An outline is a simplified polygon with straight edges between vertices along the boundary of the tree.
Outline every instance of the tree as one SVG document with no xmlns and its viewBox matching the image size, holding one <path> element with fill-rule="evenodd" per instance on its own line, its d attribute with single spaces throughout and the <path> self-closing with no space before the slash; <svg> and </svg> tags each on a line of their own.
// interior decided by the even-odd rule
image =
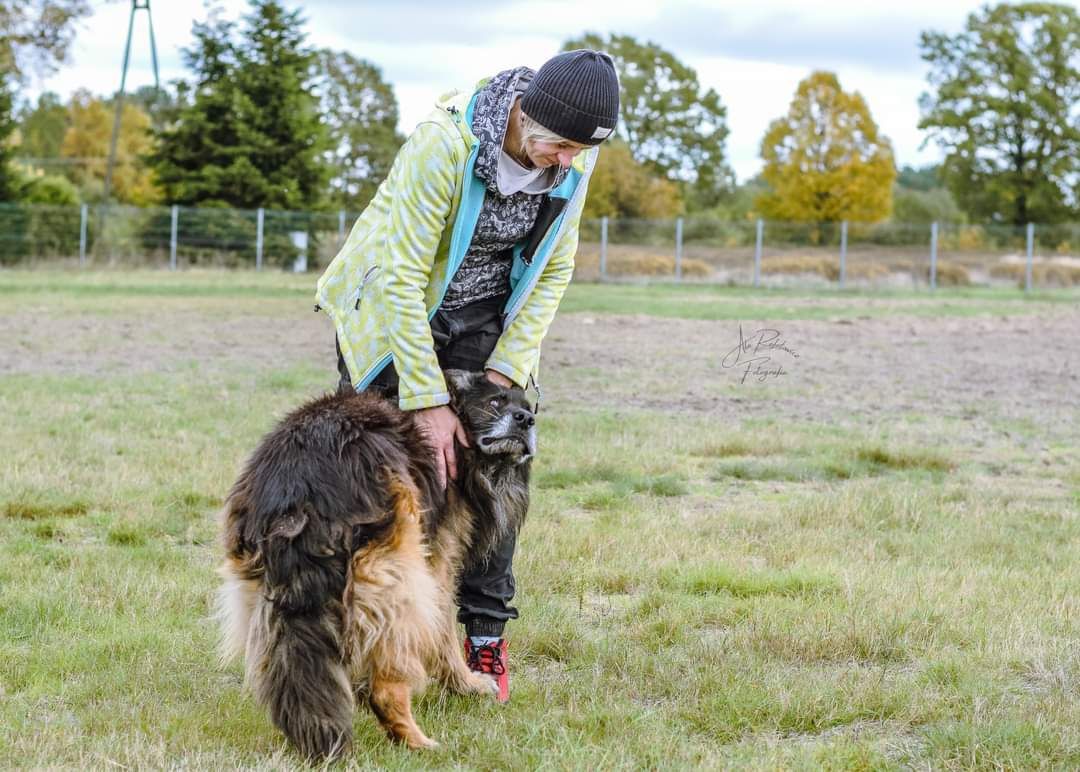
<svg viewBox="0 0 1080 772">
<path fill-rule="evenodd" d="M 643 44 L 629 36 L 612 34 L 606 41 L 598 35 L 590 33 L 564 43 L 563 50 L 590 48 L 605 51 L 613 57 L 620 80 L 620 118 L 617 134 L 625 138 L 634 158 L 685 186 L 687 200 L 700 209 L 714 204 L 731 188 L 733 175 L 725 160 L 724 142 L 729 132 L 726 123 L 726 111 L 714 89 L 702 91 L 695 71 L 679 61 L 669 52 L 650 42 Z"/>
<path fill-rule="evenodd" d="M 68 178 L 78 186 L 87 200 L 97 200 L 102 197 L 109 144 L 115 112 L 115 103 L 95 97 L 84 89 L 73 94 L 68 106 L 69 126 L 65 134 L 61 149 L 62 157 L 73 160 L 66 168 Z M 117 201 L 138 206 L 147 206 L 160 201 L 161 194 L 151 171 L 143 162 L 143 158 L 152 148 L 149 116 L 135 104 L 125 102 L 122 110 L 120 132 L 117 145 L 116 166 L 113 173 L 112 190 Z"/>
<path fill-rule="evenodd" d="M 152 130 L 157 131 L 163 130 L 174 115 L 178 106 L 175 95 L 165 87 L 160 88 L 150 85 L 142 85 L 125 97 L 125 101 L 129 100 L 145 112 L 150 118 Z"/>
<path fill-rule="evenodd" d="M 1080 15 L 1073 7 L 1049 3 L 1027 3 L 984 8 L 968 17 L 964 31 L 954 36 L 924 31 L 920 41 L 922 58 L 932 65 L 928 80 L 937 92 L 923 94 L 920 100 L 922 118 L 919 125 L 946 151 L 943 176 L 963 209 L 974 219 L 989 219 L 1021 225 L 1030 221 L 1057 222 L 1078 216 L 1076 180 L 1080 170 Z"/>
<path fill-rule="evenodd" d="M 802 221 L 877 221 L 889 216 L 892 204 L 892 187 L 896 174 L 890 142 L 881 136 L 861 95 L 843 91 L 836 75 L 818 70 L 801 81 L 786 116 L 771 123 L 762 141 L 761 154 L 765 162 L 762 175 L 770 190 L 756 201 L 763 216 L 776 219 Z"/>
<path fill-rule="evenodd" d="M 922 191 L 928 191 L 942 187 L 941 172 L 941 165 L 931 164 L 923 167 L 916 167 L 909 165 L 905 165 L 899 169 L 896 181 L 897 185 L 911 190 Z"/>
<path fill-rule="evenodd" d="M 19 155 L 26 158 L 39 159 L 57 159 L 68 127 L 68 109 L 54 92 L 44 92 L 39 97 L 36 105 L 32 108 L 28 105 L 21 112 L 19 123 L 20 142 L 19 147 Z"/>
<path fill-rule="evenodd" d="M 87 0 L 4 0 L 0 5 L 0 72 L 11 73 L 21 80 L 27 70 L 47 72 L 65 60 L 69 46 L 74 36 L 74 22 L 91 12 Z"/>
<path fill-rule="evenodd" d="M 606 142 L 590 180 L 588 193 L 582 218 L 591 219 L 607 216 L 614 217 L 656 219 L 676 217 L 683 207 L 679 189 L 677 185 L 634 159 L 626 142 L 620 139 L 613 139 Z"/>
<path fill-rule="evenodd" d="M 67 178 L 57 175 L 36 174 L 27 176 L 22 182 L 18 195 L 18 199 L 21 203 L 38 204 L 58 207 L 63 206 L 67 207 L 77 205 L 80 201 L 78 190 Z"/>
<path fill-rule="evenodd" d="M 362 209 L 373 197 L 378 186 L 387 176 L 404 138 L 397 130 L 398 106 L 392 87 L 383 80 L 381 71 L 373 64 L 344 52 L 336 52 L 324 49 L 318 53 L 316 79 L 314 89 L 320 100 L 320 111 L 329 135 L 329 148 L 324 155 L 333 175 L 329 184 L 331 200 L 334 206 L 354 210 Z"/>
<path fill-rule="evenodd" d="M 898 185 L 894 192 L 892 220 L 897 223 L 928 224 L 934 222 L 954 224 L 965 222 L 964 215 L 947 189 L 941 187 L 925 190 L 914 189 Z"/>
<path fill-rule="evenodd" d="M 14 151 L 9 139 L 17 127 L 13 112 L 13 93 L 8 77 L 0 73 L 0 203 L 11 201 L 16 197 L 18 187 L 16 171 L 11 167 L 10 161 Z"/>
<path fill-rule="evenodd" d="M 310 81 L 314 53 L 303 46 L 304 35 L 299 11 L 288 12 L 274 0 L 253 0 L 239 40 L 234 41 L 234 26 L 213 10 L 207 22 L 193 25 L 194 46 L 184 52 L 185 63 L 195 74 L 194 83 L 178 83 L 179 106 L 172 112 L 169 126 L 156 134 L 160 146 L 151 159 L 170 203 L 248 208 L 306 209 L 317 206 L 324 193 L 328 173 L 322 156 L 327 144 Z"/>
<path fill-rule="evenodd" d="M 8 165 L 12 153 L 8 140 L 15 128 L 13 113 L 13 90 L 15 82 L 21 82 L 27 70 L 47 72 L 64 60 L 74 34 L 73 25 L 77 19 L 89 13 L 89 4 L 84 0 L 3 0 L 0 4 L 0 201 L 12 200 L 18 188 L 17 175 Z"/>
</svg>

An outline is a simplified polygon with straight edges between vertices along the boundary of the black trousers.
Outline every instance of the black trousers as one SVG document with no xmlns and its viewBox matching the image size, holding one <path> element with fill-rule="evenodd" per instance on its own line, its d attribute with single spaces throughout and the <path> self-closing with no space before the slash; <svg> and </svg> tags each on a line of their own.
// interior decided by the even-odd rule
<svg viewBox="0 0 1080 772">
<path fill-rule="evenodd" d="M 516 545 L 516 534 L 511 534 L 498 543 L 487 561 L 466 570 L 461 577 L 457 591 L 458 621 L 465 624 L 468 635 L 501 636 L 506 620 L 518 618 L 518 610 L 510 604 L 515 594 L 515 583 L 512 571 L 512 560 Z M 442 368 L 482 371 L 502 332 L 501 312 L 506 298 L 502 296 L 477 302 L 456 310 L 437 312 L 430 323 L 437 357 Z M 388 398 L 397 399 L 398 377 L 392 361 L 374 380 L 368 388 L 376 390 Z M 352 389 L 352 383 L 341 353 L 338 347 L 339 389 Z"/>
</svg>

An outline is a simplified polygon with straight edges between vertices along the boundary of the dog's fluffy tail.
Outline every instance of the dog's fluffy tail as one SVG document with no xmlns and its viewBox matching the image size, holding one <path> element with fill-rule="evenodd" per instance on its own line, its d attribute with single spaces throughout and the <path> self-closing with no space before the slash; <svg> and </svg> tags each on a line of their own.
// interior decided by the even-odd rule
<svg viewBox="0 0 1080 772">
<path fill-rule="evenodd" d="M 347 612 L 343 603 L 350 557 L 335 534 L 323 533 L 323 523 L 301 511 L 279 520 L 262 545 L 263 576 L 260 596 L 255 599 L 246 649 L 247 679 L 258 702 L 268 708 L 273 722 L 304 755 L 312 759 L 334 758 L 347 751 L 351 741 L 355 701 L 345 666 L 344 639 Z"/>
</svg>

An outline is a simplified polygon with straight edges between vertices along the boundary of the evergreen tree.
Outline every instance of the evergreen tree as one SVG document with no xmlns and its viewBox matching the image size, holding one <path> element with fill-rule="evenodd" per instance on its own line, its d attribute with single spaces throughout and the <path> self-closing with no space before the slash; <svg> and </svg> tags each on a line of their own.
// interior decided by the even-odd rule
<svg viewBox="0 0 1080 772">
<path fill-rule="evenodd" d="M 328 177 L 322 154 L 327 142 L 318 114 L 318 102 L 309 83 L 314 53 L 303 46 L 302 20 L 298 11 L 289 12 L 272 0 L 253 0 L 239 40 L 234 40 L 234 25 L 213 11 L 207 22 L 194 24 L 195 45 L 185 52 L 185 63 L 197 74 L 193 84 L 181 83 L 178 88 L 179 103 L 167 128 L 157 133 L 159 148 L 151 157 L 167 200 L 178 204 L 245 208 L 308 209 L 319 205 Z"/>
</svg>

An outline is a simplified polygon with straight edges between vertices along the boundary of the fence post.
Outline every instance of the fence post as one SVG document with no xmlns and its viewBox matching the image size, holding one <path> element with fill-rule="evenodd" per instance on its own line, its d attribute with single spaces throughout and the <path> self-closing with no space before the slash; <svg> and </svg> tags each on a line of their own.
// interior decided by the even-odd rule
<svg viewBox="0 0 1080 772">
<path fill-rule="evenodd" d="M 339 247 L 344 244 L 345 236 L 345 225 L 346 213 L 344 210 L 340 210 L 338 214 L 338 225 Z"/>
<path fill-rule="evenodd" d="M 762 255 L 763 233 L 763 228 L 764 224 L 762 219 L 758 219 L 756 225 L 756 237 L 754 261 L 753 287 L 760 287 L 760 278 Z"/>
<path fill-rule="evenodd" d="M 938 238 L 938 222 L 934 221 L 931 226 L 931 242 L 930 265 L 930 274 L 929 279 L 930 289 L 936 289 L 937 254 Z"/>
<path fill-rule="evenodd" d="M 841 240 L 840 251 L 839 274 L 839 288 L 843 289 L 845 285 L 846 275 L 846 261 L 847 251 L 848 229 L 848 221 L 844 220 L 841 224 Z"/>
<path fill-rule="evenodd" d="M 682 273 L 682 268 L 681 264 L 682 260 L 683 234 L 683 218 L 679 217 L 676 221 L 676 236 L 675 259 L 675 277 L 676 281 L 681 281 Z"/>
<path fill-rule="evenodd" d="M 264 210 L 261 206 L 257 211 L 257 230 L 256 253 L 256 270 L 260 272 L 262 267 L 263 253 L 264 225 Z"/>
<path fill-rule="evenodd" d="M 178 225 L 178 205 L 171 206 L 171 221 L 170 244 L 170 270 L 175 271 L 177 266 Z"/>
<path fill-rule="evenodd" d="M 1025 287 L 1025 292 L 1030 292 L 1032 287 L 1033 259 L 1034 223 L 1027 223 L 1026 254 Z"/>
<path fill-rule="evenodd" d="M 608 244 L 608 217 L 604 216 L 601 220 L 601 233 L 600 256 L 600 279 L 606 279 L 607 242 Z"/>
<path fill-rule="evenodd" d="M 88 205 L 84 203 L 81 207 L 79 247 L 79 262 L 80 268 L 85 267 L 86 259 L 87 236 L 88 214 Z"/>
</svg>

